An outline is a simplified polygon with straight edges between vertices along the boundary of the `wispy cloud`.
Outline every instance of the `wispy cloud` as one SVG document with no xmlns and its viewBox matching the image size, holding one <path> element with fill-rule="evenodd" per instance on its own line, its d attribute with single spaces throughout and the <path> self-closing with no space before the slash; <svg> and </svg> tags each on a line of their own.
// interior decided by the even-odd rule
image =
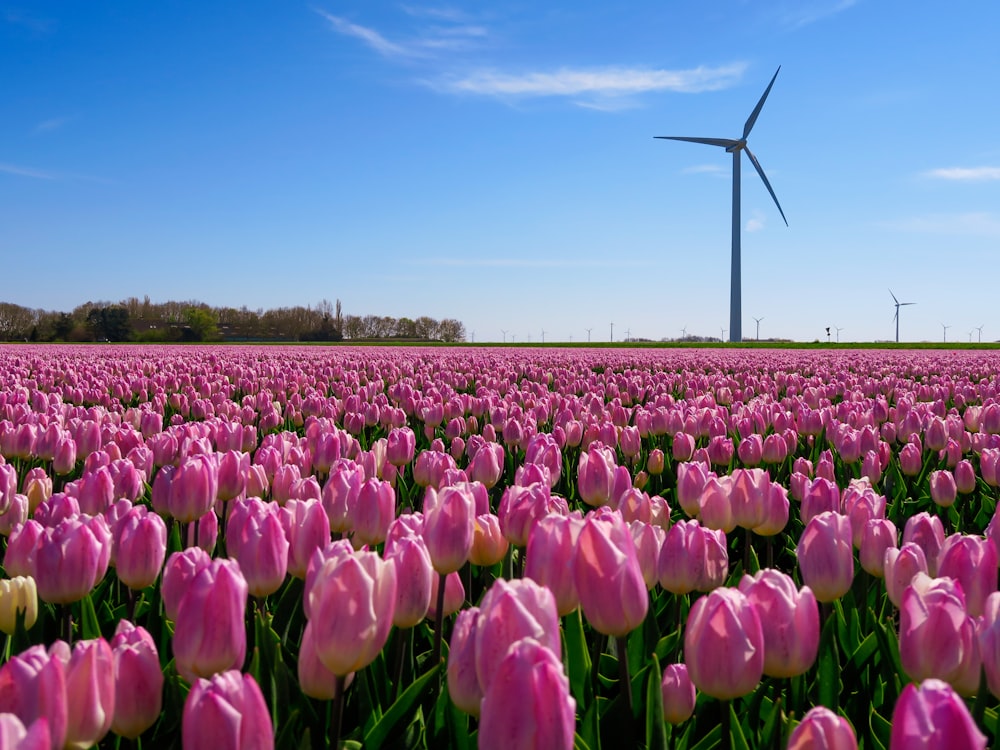
<svg viewBox="0 0 1000 750">
<path fill-rule="evenodd" d="M 968 212 L 956 214 L 935 214 L 882 223 L 889 229 L 919 233 L 990 237 L 1000 237 L 1000 215 L 988 212 Z"/>
<path fill-rule="evenodd" d="M 784 25 L 791 28 L 799 28 L 828 18 L 847 10 L 857 4 L 857 0 L 813 0 L 809 2 L 800 2 L 796 0 L 794 9 L 784 14 L 781 20 Z"/>
<path fill-rule="evenodd" d="M 962 167 L 942 168 L 930 170 L 924 173 L 925 176 L 937 179 L 941 179 L 951 181 L 985 181 L 1000 180 L 1000 167 L 984 167 L 966 168 Z"/>
<path fill-rule="evenodd" d="M 666 91 L 692 93 L 722 89 L 732 85 L 741 77 L 746 68 L 745 62 L 716 67 L 700 67 L 687 70 L 673 70 L 644 68 L 610 67 L 587 69 L 562 68 L 551 72 L 532 72 L 514 74 L 492 71 L 482 71 L 444 81 L 440 87 L 454 92 L 501 97 L 576 97 L 585 95 L 623 96 Z"/>
<path fill-rule="evenodd" d="M 437 52 L 469 49 L 489 34 L 485 26 L 468 23 L 443 24 L 458 17 L 443 11 L 419 10 L 410 8 L 405 10 L 412 15 L 429 16 L 441 22 L 429 27 L 418 29 L 408 39 L 392 40 L 376 29 L 358 24 L 320 9 L 314 10 L 326 20 L 337 33 L 360 40 L 383 57 L 399 59 L 432 57 Z"/>
<path fill-rule="evenodd" d="M 5 163 L 0 163 L 0 172 L 17 176 L 26 177 L 36 179 L 50 180 L 59 179 L 59 175 L 49 172 L 28 167 L 23 167 Z"/>
<path fill-rule="evenodd" d="M 721 175 L 730 173 L 720 165 L 719 165 L 706 164 L 702 165 L 695 165 L 683 169 L 681 173 L 688 174 L 704 174 Z"/>
<path fill-rule="evenodd" d="M 317 13 L 323 17 L 330 23 L 334 30 L 341 34 L 359 39 L 381 55 L 389 57 L 410 56 L 413 52 L 403 46 L 390 41 L 376 30 L 353 23 L 345 19 L 331 14 L 320 9 L 316 9 Z"/>
</svg>

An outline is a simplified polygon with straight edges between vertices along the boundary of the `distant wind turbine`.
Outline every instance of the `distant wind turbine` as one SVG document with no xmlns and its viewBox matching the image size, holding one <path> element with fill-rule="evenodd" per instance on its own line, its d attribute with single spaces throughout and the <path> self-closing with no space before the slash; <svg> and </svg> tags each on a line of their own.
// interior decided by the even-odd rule
<svg viewBox="0 0 1000 750">
<path fill-rule="evenodd" d="M 503 342 L 506 343 L 506 337 L 507 331 L 503 329 L 501 329 L 501 330 L 503 337 Z"/>
<path fill-rule="evenodd" d="M 943 335 L 943 342 L 947 341 L 946 335 L 947 331 L 947 329 L 951 327 L 951 325 L 946 325 L 942 323 Z"/>
<path fill-rule="evenodd" d="M 838 344 L 839 342 L 839 332 L 845 329 L 842 327 L 834 326 L 835 329 L 837 334 L 836 340 Z"/>
<path fill-rule="evenodd" d="M 687 337 L 687 333 L 686 326 L 684 327 L 681 328 L 682 338 L 686 338 Z"/>
<path fill-rule="evenodd" d="M 894 295 L 890 288 L 890 292 L 895 304 L 895 313 L 894 318 L 896 325 L 896 342 L 899 343 L 899 308 L 902 306 L 912 305 L 917 304 L 912 302 L 899 302 L 895 295 Z"/>
<path fill-rule="evenodd" d="M 720 327 L 720 341 L 725 341 L 725 335 L 726 329 L 722 327 Z"/>
<path fill-rule="evenodd" d="M 974 330 L 978 330 L 978 342 L 981 343 L 981 338 L 982 330 L 984 326 L 984 325 L 985 324 L 981 325 Z"/>
<path fill-rule="evenodd" d="M 758 318 L 754 317 L 753 319 L 755 320 L 756 324 L 756 340 L 759 341 L 759 327 L 760 323 L 764 318 L 765 317 Z"/>
<path fill-rule="evenodd" d="M 586 330 L 588 334 L 588 343 L 592 342 L 591 341 L 591 331 L 594 329 L 590 328 L 588 328 L 584 330 Z"/>
<path fill-rule="evenodd" d="M 730 314 L 730 340 L 737 343 L 742 340 L 741 317 L 741 233 L 740 218 L 741 152 L 745 151 L 776 205 L 787 227 L 787 220 L 772 188 L 759 162 L 747 146 L 747 139 L 757 119 L 767 97 L 780 70 L 780 65 L 745 124 L 742 137 L 738 139 L 700 137 L 659 136 L 655 138 L 683 141 L 723 147 L 728 152 L 733 154 L 731 287 Z"/>
</svg>

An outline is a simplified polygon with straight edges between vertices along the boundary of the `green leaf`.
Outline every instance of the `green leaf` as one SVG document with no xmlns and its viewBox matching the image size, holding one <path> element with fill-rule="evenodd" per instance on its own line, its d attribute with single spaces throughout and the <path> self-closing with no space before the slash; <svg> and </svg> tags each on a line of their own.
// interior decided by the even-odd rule
<svg viewBox="0 0 1000 750">
<path fill-rule="evenodd" d="M 782 699 L 780 695 L 777 699 L 771 703 L 770 708 L 767 712 L 765 721 L 759 736 L 760 740 L 759 747 L 766 748 L 777 746 L 776 735 L 780 730 L 780 726 Z"/>
<path fill-rule="evenodd" d="M 579 723 L 580 735 L 581 739 L 590 750 L 600 750 L 601 746 L 600 737 L 600 718 L 599 714 L 598 701 L 592 701 L 584 712 L 582 718 Z"/>
<path fill-rule="evenodd" d="M 647 681 L 646 700 L 646 747 L 650 750 L 665 750 L 667 746 L 661 686 L 662 680 L 662 672 L 658 661 L 654 654 Z"/>
<path fill-rule="evenodd" d="M 731 746 L 732 750 L 750 750 L 749 746 L 740 721 L 732 701 L 728 701 L 728 706 Z"/>
<path fill-rule="evenodd" d="M 98 620 L 91 595 L 87 594 L 80 602 L 81 618 L 80 626 L 82 639 L 88 640 L 101 637 L 100 625 Z"/>
<path fill-rule="evenodd" d="M 581 712 L 585 711 L 590 705 L 592 701 L 592 689 L 590 680 L 592 664 L 583 628 L 582 615 L 579 609 L 563 618 L 563 628 L 566 644 L 566 660 L 571 692 L 576 701 Z"/>
<path fill-rule="evenodd" d="M 579 733 L 574 734 L 574 750 L 590 750 L 590 746 L 586 743 Z"/>
<path fill-rule="evenodd" d="M 838 618 L 832 612 L 823 626 L 820 641 L 818 663 L 819 703 L 836 712 L 838 708 L 838 700 L 840 692 L 840 671 L 839 656 L 836 630 Z"/>
<path fill-rule="evenodd" d="M 882 717 L 880 714 L 873 710 L 870 716 L 870 725 L 872 732 L 872 738 L 877 746 L 884 749 L 889 747 L 891 734 L 891 722 Z"/>
<path fill-rule="evenodd" d="M 365 735 L 363 743 L 364 747 L 382 747 L 387 739 L 401 721 L 411 716 L 414 708 L 419 701 L 437 687 L 435 680 L 439 678 L 440 665 L 434 665 L 431 669 L 412 683 L 388 709 L 369 731 Z"/>
</svg>

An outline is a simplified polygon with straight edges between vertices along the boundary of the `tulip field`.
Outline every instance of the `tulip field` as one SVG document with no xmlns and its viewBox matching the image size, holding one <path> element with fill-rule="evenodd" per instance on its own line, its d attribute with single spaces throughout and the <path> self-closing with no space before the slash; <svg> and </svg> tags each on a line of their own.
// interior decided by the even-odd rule
<svg viewBox="0 0 1000 750">
<path fill-rule="evenodd" d="M 1000 748 L 1000 517 L 1000 356 L 989 351 L 503 348 L 38 346 L 6 345 L 0 356 L 0 748 L 482 748 L 487 749 Z"/>
</svg>

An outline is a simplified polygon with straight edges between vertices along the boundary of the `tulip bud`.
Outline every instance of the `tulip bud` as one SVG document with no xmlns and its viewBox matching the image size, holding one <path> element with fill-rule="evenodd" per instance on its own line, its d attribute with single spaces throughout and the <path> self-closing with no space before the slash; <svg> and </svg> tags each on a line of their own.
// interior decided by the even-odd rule
<svg viewBox="0 0 1000 750">
<path fill-rule="evenodd" d="M 12 636 L 16 631 L 17 618 L 20 613 L 23 617 L 25 630 L 31 629 L 37 620 L 38 610 L 38 599 L 34 579 L 29 576 L 16 576 L 12 578 L 0 580 L 0 631 Z"/>
<path fill-rule="evenodd" d="M 853 579 L 853 555 L 851 523 L 847 517 L 833 512 L 823 512 L 809 521 L 798 542 L 797 551 L 799 567 L 804 583 L 812 589 L 818 601 L 831 602 L 841 597 L 850 589 Z"/>
<path fill-rule="evenodd" d="M 110 646 L 103 638 L 75 642 L 72 651 L 65 641 L 56 641 L 50 649 L 50 657 L 61 660 L 64 668 L 67 700 L 66 746 L 86 748 L 97 744 L 110 730 L 115 710 L 115 691 L 113 658 Z"/>
<path fill-rule="evenodd" d="M 934 750 L 945 747 L 964 748 L 971 750 L 985 750 L 988 741 L 976 725 L 965 703 L 947 683 L 937 679 L 927 679 L 918 686 L 912 683 L 905 686 L 897 700 L 893 711 L 889 750 Z"/>
<path fill-rule="evenodd" d="M 854 732 L 848 721 L 824 706 L 818 706 L 809 710 L 790 735 L 787 750 L 812 750 L 817 747 L 827 750 L 857 750 L 858 746 Z"/>
<path fill-rule="evenodd" d="M 271 718 L 259 686 L 251 675 L 231 670 L 217 674 L 208 679 L 198 679 L 192 686 L 184 705 L 182 723 L 183 747 L 187 750 L 217 750 L 221 747 L 237 750 L 274 750 L 274 732 Z"/>
<path fill-rule="evenodd" d="M 121 620 L 110 645 L 112 650 L 115 691 L 114 716 L 111 728 L 115 734 L 130 739 L 135 739 L 158 720 L 162 709 L 164 676 L 160 665 L 156 647 L 151 635 L 143 627 L 137 627 L 126 620 Z"/>
<path fill-rule="evenodd" d="M 739 590 L 744 593 L 760 618 L 764 640 L 764 674 L 775 677 L 791 677 L 804 674 L 815 661 L 819 644 L 819 609 L 812 591 L 807 587 L 797 589 L 790 576 L 773 569 L 762 569 L 754 576 L 744 575 L 739 585 Z"/>
<path fill-rule="evenodd" d="M 700 691 L 720 700 L 729 700 L 751 693 L 761 681 L 764 663 L 764 639 L 758 614 L 745 595 L 737 589 L 718 588 L 696 601 L 690 611 L 684 635 L 684 657 L 692 682 Z"/>
<path fill-rule="evenodd" d="M 687 720 L 693 715 L 696 701 L 696 693 L 694 685 L 690 678 L 686 664 L 669 664 L 664 670 L 661 685 L 664 720 L 671 724 L 679 724 Z"/>
<path fill-rule="evenodd" d="M 456 707 L 468 714 L 478 718 L 483 695 L 476 673 L 475 653 L 476 633 L 479 621 L 479 607 L 473 607 L 459 612 L 454 625 L 450 642 L 447 666 L 447 682 L 449 694 Z"/>
<path fill-rule="evenodd" d="M 38 644 L 12 657 L 0 667 L 0 715 L 13 714 L 26 724 L 42 720 L 47 720 L 50 735 L 51 747 L 57 749 L 65 746 L 68 716 L 65 667 L 61 660 L 50 656 L 43 645 Z"/>
</svg>

